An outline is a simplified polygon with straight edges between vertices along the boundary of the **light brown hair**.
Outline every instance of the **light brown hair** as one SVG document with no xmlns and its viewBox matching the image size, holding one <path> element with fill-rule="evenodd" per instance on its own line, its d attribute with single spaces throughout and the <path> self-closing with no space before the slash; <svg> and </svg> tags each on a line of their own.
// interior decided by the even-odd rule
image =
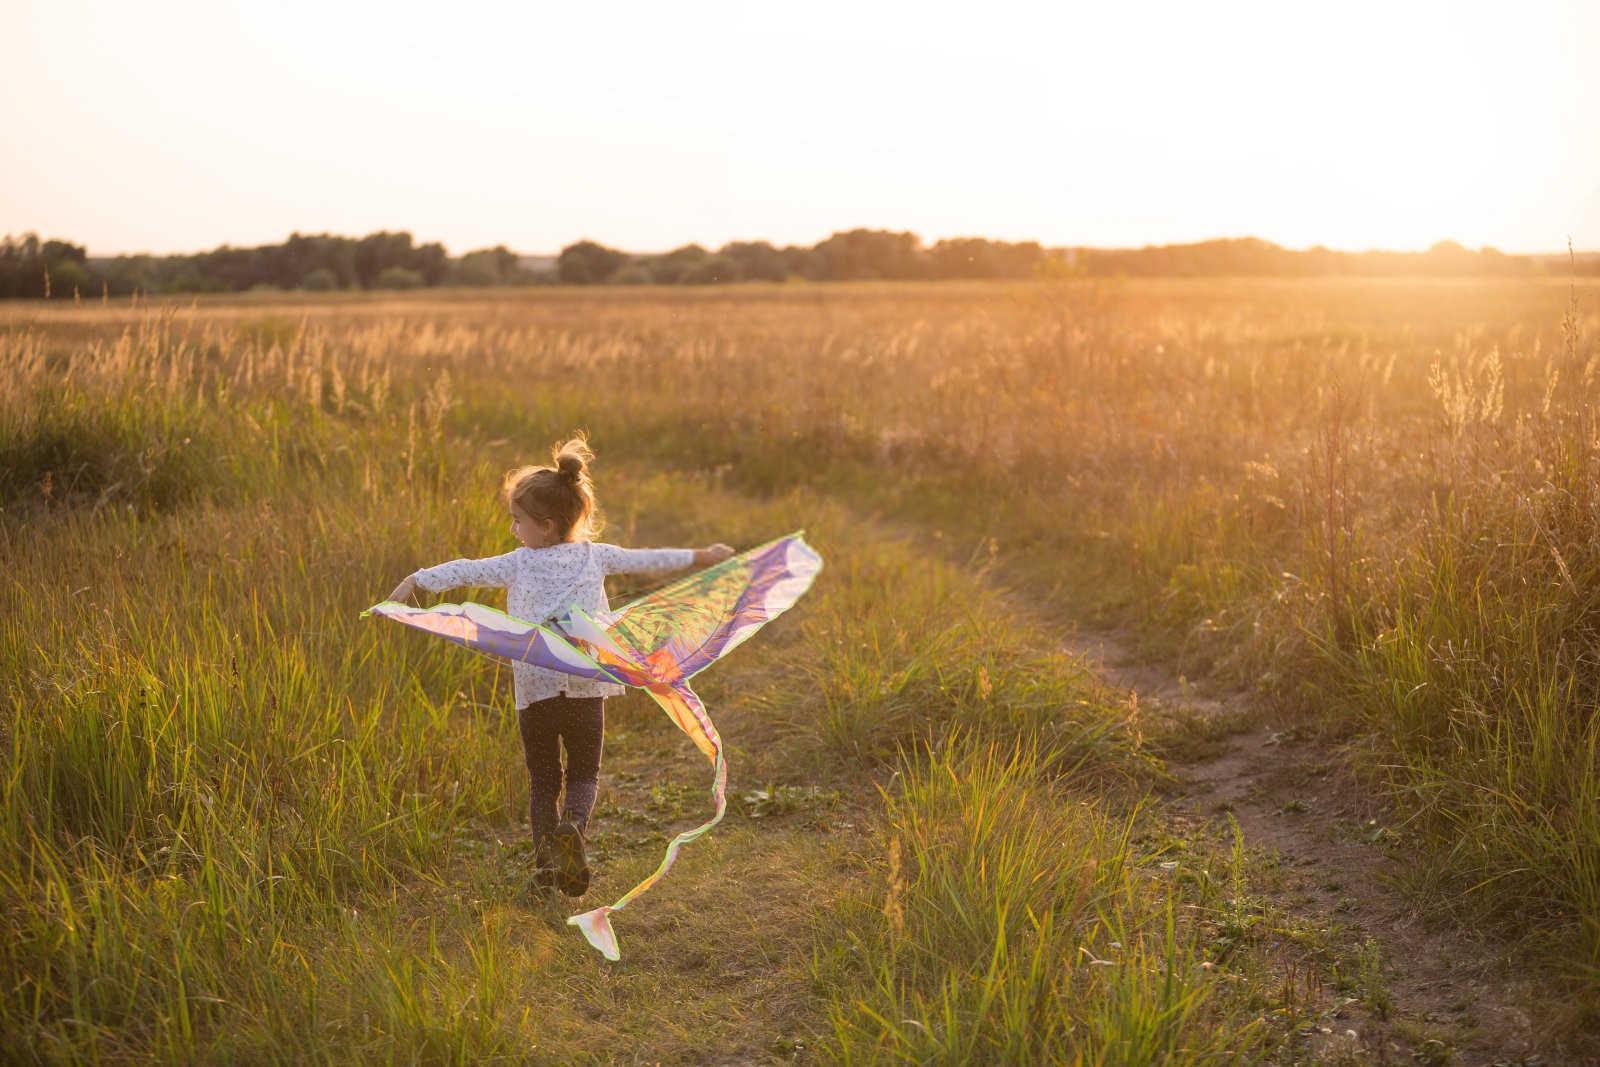
<svg viewBox="0 0 1600 1067">
<path fill-rule="evenodd" d="M 603 524 L 588 467 L 595 456 L 581 432 L 552 448 L 552 466 L 524 466 L 508 472 L 503 483 L 503 493 L 508 504 L 514 504 L 533 519 L 554 521 L 559 541 L 591 540 L 600 533 Z"/>
</svg>

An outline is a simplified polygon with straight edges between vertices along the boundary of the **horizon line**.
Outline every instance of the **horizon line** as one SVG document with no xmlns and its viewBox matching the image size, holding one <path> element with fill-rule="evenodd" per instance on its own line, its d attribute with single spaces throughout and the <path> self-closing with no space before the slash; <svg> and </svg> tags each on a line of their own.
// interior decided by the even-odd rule
<svg viewBox="0 0 1600 1067">
<path fill-rule="evenodd" d="M 1540 258 L 1565 255 L 1586 256 L 1600 254 L 1600 247 L 1586 248 L 1573 247 L 1532 251 L 1511 251 L 1491 245 L 1470 246 L 1446 236 L 1423 248 L 1361 247 L 1340 247 L 1319 243 L 1296 247 L 1251 234 L 1226 234 L 1197 239 L 1122 245 L 1048 244 L 1035 238 L 1007 239 L 969 233 L 927 238 L 913 231 L 883 227 L 857 226 L 834 230 L 808 245 L 795 242 L 780 243 L 764 237 L 732 237 L 714 246 L 694 239 L 670 248 L 658 250 L 631 249 L 584 234 L 551 251 L 516 249 L 506 242 L 454 251 L 445 240 L 425 240 L 408 228 L 384 228 L 351 235 L 327 230 L 313 231 L 294 229 L 275 242 L 235 243 L 225 241 L 205 248 L 162 252 L 144 250 L 99 252 L 83 241 L 87 259 L 110 259 L 139 256 L 164 257 L 198 255 L 222 249 L 242 249 L 279 246 L 295 236 L 310 237 L 324 236 L 357 239 L 377 233 L 408 233 L 418 245 L 441 244 L 449 256 L 457 257 L 502 246 L 520 257 L 558 257 L 563 248 L 588 241 L 637 257 L 659 256 L 695 244 L 710 251 L 735 243 L 766 243 L 775 247 L 812 247 L 838 234 L 861 230 L 895 233 L 911 233 L 924 248 L 945 241 L 974 239 L 1006 244 L 1036 243 L 1046 251 L 1087 251 L 1124 252 L 1158 248 L 1170 248 L 1239 241 L 1258 241 L 1287 252 L 1300 253 L 1319 251 L 1348 255 L 1384 254 L 1423 255 L 1443 244 L 1453 244 L 1476 254 L 1489 249 L 1510 257 Z M 26 228 L 3 235 L 8 238 L 34 233 L 41 241 L 54 240 L 75 244 L 81 243 L 70 237 L 48 236 Z"/>
</svg>

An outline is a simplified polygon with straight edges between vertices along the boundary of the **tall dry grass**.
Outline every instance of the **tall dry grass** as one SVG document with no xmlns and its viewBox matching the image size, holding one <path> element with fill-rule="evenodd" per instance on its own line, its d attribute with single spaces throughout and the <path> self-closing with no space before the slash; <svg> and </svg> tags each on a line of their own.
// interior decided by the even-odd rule
<svg viewBox="0 0 1600 1067">
<path fill-rule="evenodd" d="M 379 739 L 394 686 L 316 640 L 327 619 L 371 597 L 364 575 L 405 573 L 439 544 L 491 547 L 495 519 L 478 499 L 482 457 L 513 457 L 583 424 L 607 460 L 673 471 L 778 507 L 799 492 L 913 529 L 959 562 L 988 542 L 1039 602 L 1138 625 L 1152 641 L 1369 742 L 1370 770 L 1417 829 L 1419 888 L 1435 903 L 1546 943 L 1584 1004 L 1600 986 L 1600 828 L 1596 816 L 1600 477 L 1593 289 L 1527 282 L 1179 282 L 739 288 L 703 293 L 422 294 L 408 299 L 236 300 L 169 306 L 0 309 L 0 528 L 7 558 L 5 831 L 10 849 L 8 974 L 47 975 L 31 995 L 51 1019 L 83 1019 L 84 1034 L 149 1050 L 226 1015 L 211 993 L 181 999 L 199 1018 L 173 1016 L 171 990 L 237 981 L 215 963 L 223 946 L 258 944 L 260 982 L 287 982 L 264 929 L 337 914 L 352 894 L 382 893 L 407 871 L 434 869 L 462 812 L 496 818 L 476 745 L 440 711 Z M 894 581 L 875 604 L 840 600 L 836 620 L 870 619 L 876 652 L 817 643 L 813 742 L 871 767 L 914 738 L 918 720 L 966 717 L 983 687 L 1001 695 L 981 717 L 988 745 L 1036 745 L 1041 724 L 1067 722 L 1068 759 L 1121 776 L 1143 773 L 1103 718 L 1054 715 L 1071 691 L 1006 671 L 1005 621 L 989 622 L 987 648 L 947 629 L 894 632 Z M 463 693 L 460 708 L 490 703 L 469 666 L 415 649 L 398 665 L 416 694 Z M 504 1035 L 453 1030 L 461 1005 L 447 998 L 391 1009 L 483 1051 Z M 882 991 L 879 1008 L 967 1012 L 930 981 Z M 944 803 L 912 791 L 888 810 L 904 823 Z M 662 520 L 619 498 L 611 517 L 622 530 Z M 116 959 L 104 938 L 133 929 L 143 951 Z M 837 1041 L 854 1048 L 866 1016 L 841 1012 Z M 937 600 L 936 578 L 910 567 L 897 581 Z M 259 663 L 234 663 L 226 633 L 261 652 Z M 232 605 L 192 619 L 173 616 L 173 603 Z"/>
<path fill-rule="evenodd" d="M 640 940 L 642 961 L 622 985 L 518 896 L 516 855 L 484 840 L 515 833 L 521 803 L 502 675 L 443 646 L 398 642 L 357 623 L 357 612 L 407 570 L 440 554 L 497 551 L 496 465 L 538 448 L 550 429 L 527 420 L 517 366 L 498 382 L 474 372 L 486 355 L 529 347 L 565 363 L 596 352 L 573 334 L 494 323 L 480 306 L 462 323 L 418 306 L 419 322 L 353 307 L 338 318 L 174 308 L 122 318 L 115 310 L 7 329 L 0 341 L 0 502 L 6 578 L 0 585 L 0 853 L 0 975 L 0 1049 L 6 1058 L 68 1061 L 227 1060 L 462 1062 L 624 1058 L 641 1048 L 681 1057 L 708 1041 L 800 1048 L 780 1015 L 740 1021 L 716 981 L 718 960 L 676 969 L 658 957 L 692 950 L 707 934 L 666 929 Z M 1025 793 L 1070 770 L 1132 793 L 1155 762 L 1060 655 L 1000 659 L 991 640 L 1005 614 L 972 575 L 865 532 L 828 496 L 746 503 L 715 488 L 718 473 L 674 474 L 649 463 L 609 480 L 613 524 L 624 541 L 650 530 L 750 540 L 806 522 L 829 547 L 830 577 L 810 599 L 801 646 L 758 698 L 781 729 L 766 762 L 833 774 L 849 789 L 961 723 L 999 747 L 1047 746 L 1037 774 L 1014 771 L 1011 789 Z M 715 931 L 774 913 L 766 879 L 702 887 L 698 910 Z M 746 939 L 758 958 L 811 952 L 814 914 L 796 927 Z M 1192 1010 L 1215 985 L 1185 957 L 1166 962 L 1183 978 L 1168 990 Z M 814 883 L 827 843 L 795 839 L 781 874 Z M 825 995 L 801 1029 L 809 1044 L 860 1040 L 829 1035 Z M 464 410 L 467 396 L 518 437 L 495 444 Z M 650 456 L 655 441 L 644 425 L 630 445 L 613 436 L 612 455 Z M 718 707 L 740 707 L 734 677 L 707 683 Z M 548 415 L 569 427 L 589 414 L 548 396 Z M 1130 896 L 1115 918 L 1136 927 L 1152 900 Z"/>
</svg>

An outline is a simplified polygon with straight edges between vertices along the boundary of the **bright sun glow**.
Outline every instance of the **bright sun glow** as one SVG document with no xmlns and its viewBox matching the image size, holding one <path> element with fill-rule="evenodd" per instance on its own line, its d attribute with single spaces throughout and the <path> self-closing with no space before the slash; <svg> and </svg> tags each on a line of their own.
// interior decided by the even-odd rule
<svg viewBox="0 0 1600 1067">
<path fill-rule="evenodd" d="M 805 244 L 852 225 L 914 230 L 927 239 L 967 234 L 1059 244 L 1132 245 L 1253 234 L 1291 246 L 1422 248 L 1444 237 L 1514 252 L 1600 246 L 1599 7 L 1586 3 L 1079 3 L 549 4 L 438 5 L 200 2 L 123 5 L 8 0 L 0 11 L 12 101 L 0 125 L 5 164 L 0 232 L 31 230 L 88 244 L 92 254 L 278 242 L 292 230 L 354 234 L 396 227 L 460 251 L 503 242 L 521 251 L 553 250 L 584 235 L 635 251 L 750 237 Z"/>
</svg>

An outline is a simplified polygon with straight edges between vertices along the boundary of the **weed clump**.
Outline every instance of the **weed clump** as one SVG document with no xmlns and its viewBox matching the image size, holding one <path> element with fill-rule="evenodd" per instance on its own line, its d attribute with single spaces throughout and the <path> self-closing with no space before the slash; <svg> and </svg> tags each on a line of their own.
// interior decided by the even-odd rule
<svg viewBox="0 0 1600 1067">
<path fill-rule="evenodd" d="M 11 513 L 56 509 L 129 507 L 137 511 L 165 511 L 192 500 L 221 481 L 218 456 L 202 428 L 199 414 L 182 406 L 152 403 L 137 397 L 90 397 L 80 393 L 38 397 L 0 417 L 0 508 Z"/>
<path fill-rule="evenodd" d="M 832 1006 L 832 1053 L 841 1062 L 963 1063 L 1084 1062 L 1146 1063 L 1245 1058 L 1264 1036 L 1245 1016 L 1217 1025 L 1231 1010 L 1216 999 L 1197 928 L 1180 929 L 1177 916 L 1184 903 L 1142 869 L 1135 845 L 1137 813 L 1118 815 L 1101 806 L 1063 802 L 1038 786 L 1051 772 L 1038 746 L 984 742 L 967 735 L 911 755 L 887 795 L 887 882 L 864 888 L 852 905 L 864 915 L 850 924 L 835 955 L 817 960 L 824 979 L 840 992 Z M 836 984 L 835 968 L 854 977 Z"/>
</svg>

